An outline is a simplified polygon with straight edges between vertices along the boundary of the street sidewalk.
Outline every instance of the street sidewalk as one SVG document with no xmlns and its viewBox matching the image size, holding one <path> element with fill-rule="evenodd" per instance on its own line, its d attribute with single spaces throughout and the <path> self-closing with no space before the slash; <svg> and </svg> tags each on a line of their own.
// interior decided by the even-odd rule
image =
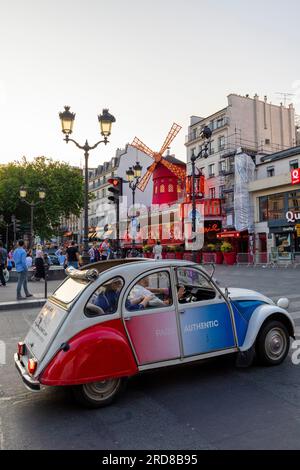
<svg viewBox="0 0 300 470">
<path fill-rule="evenodd" d="M 0 311 L 6 310 L 11 310 L 18 309 L 39 307 L 45 304 L 45 284 L 42 280 L 38 282 L 28 282 L 28 288 L 29 292 L 33 294 L 33 297 L 25 298 L 24 300 L 16 301 L 16 290 L 17 284 L 14 282 L 9 282 L 6 287 L 0 286 Z M 51 295 L 56 288 L 63 280 L 51 280 L 47 282 L 47 296 Z M 24 292 L 22 289 L 22 296 L 24 296 Z"/>
</svg>

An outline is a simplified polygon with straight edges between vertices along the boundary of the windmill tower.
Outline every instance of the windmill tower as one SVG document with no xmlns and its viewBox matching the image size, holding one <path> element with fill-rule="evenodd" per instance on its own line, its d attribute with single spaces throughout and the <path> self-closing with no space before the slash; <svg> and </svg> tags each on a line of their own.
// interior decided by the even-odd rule
<svg viewBox="0 0 300 470">
<path fill-rule="evenodd" d="M 174 139 L 182 127 L 175 123 L 174 122 L 159 152 L 155 152 L 145 145 L 142 141 L 135 137 L 131 145 L 141 151 L 150 156 L 154 161 L 140 181 L 138 187 L 142 191 L 144 191 L 152 175 L 153 178 L 153 189 L 152 204 L 171 204 L 176 202 L 183 195 L 186 173 L 186 164 L 183 162 L 170 155 L 163 156 L 164 152 L 169 148 L 170 144 Z"/>
</svg>

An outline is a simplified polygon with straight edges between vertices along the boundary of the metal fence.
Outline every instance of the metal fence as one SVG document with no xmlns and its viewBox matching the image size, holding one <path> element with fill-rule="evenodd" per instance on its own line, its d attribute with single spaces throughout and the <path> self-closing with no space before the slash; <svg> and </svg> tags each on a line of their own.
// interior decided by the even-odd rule
<svg viewBox="0 0 300 470">
<path fill-rule="evenodd" d="M 216 253 L 203 253 L 202 256 L 202 264 L 216 264 Z"/>
<path fill-rule="evenodd" d="M 296 267 L 300 266 L 300 252 L 285 253 L 287 254 L 273 252 L 269 253 L 265 252 L 259 252 L 255 253 L 237 253 L 237 265 L 256 266 L 269 267 L 273 268 L 280 267 L 288 268 L 289 267 Z"/>
</svg>

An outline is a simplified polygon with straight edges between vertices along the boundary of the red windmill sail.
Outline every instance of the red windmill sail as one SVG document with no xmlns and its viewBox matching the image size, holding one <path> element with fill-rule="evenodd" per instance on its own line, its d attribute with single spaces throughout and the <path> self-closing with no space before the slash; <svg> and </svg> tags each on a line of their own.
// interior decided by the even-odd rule
<svg viewBox="0 0 300 470">
<path fill-rule="evenodd" d="M 175 174 L 178 179 L 185 179 L 185 169 L 175 165 L 165 159 L 163 155 L 182 127 L 175 123 L 174 122 L 159 152 L 155 152 L 147 146 L 139 139 L 135 137 L 131 145 L 141 151 L 150 156 L 154 160 L 153 164 L 149 167 L 147 171 L 141 179 L 137 187 L 142 191 L 144 191 L 148 183 L 150 178 L 159 162 L 167 168 L 173 173 Z"/>
</svg>

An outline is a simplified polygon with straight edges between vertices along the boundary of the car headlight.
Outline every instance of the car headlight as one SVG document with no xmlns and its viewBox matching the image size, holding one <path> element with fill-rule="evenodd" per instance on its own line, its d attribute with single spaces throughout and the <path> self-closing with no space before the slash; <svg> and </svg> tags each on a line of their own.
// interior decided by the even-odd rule
<svg viewBox="0 0 300 470">
<path fill-rule="evenodd" d="M 284 297 L 280 298 L 279 298 L 277 302 L 277 306 L 281 308 L 286 309 L 289 307 L 289 299 Z"/>
</svg>

